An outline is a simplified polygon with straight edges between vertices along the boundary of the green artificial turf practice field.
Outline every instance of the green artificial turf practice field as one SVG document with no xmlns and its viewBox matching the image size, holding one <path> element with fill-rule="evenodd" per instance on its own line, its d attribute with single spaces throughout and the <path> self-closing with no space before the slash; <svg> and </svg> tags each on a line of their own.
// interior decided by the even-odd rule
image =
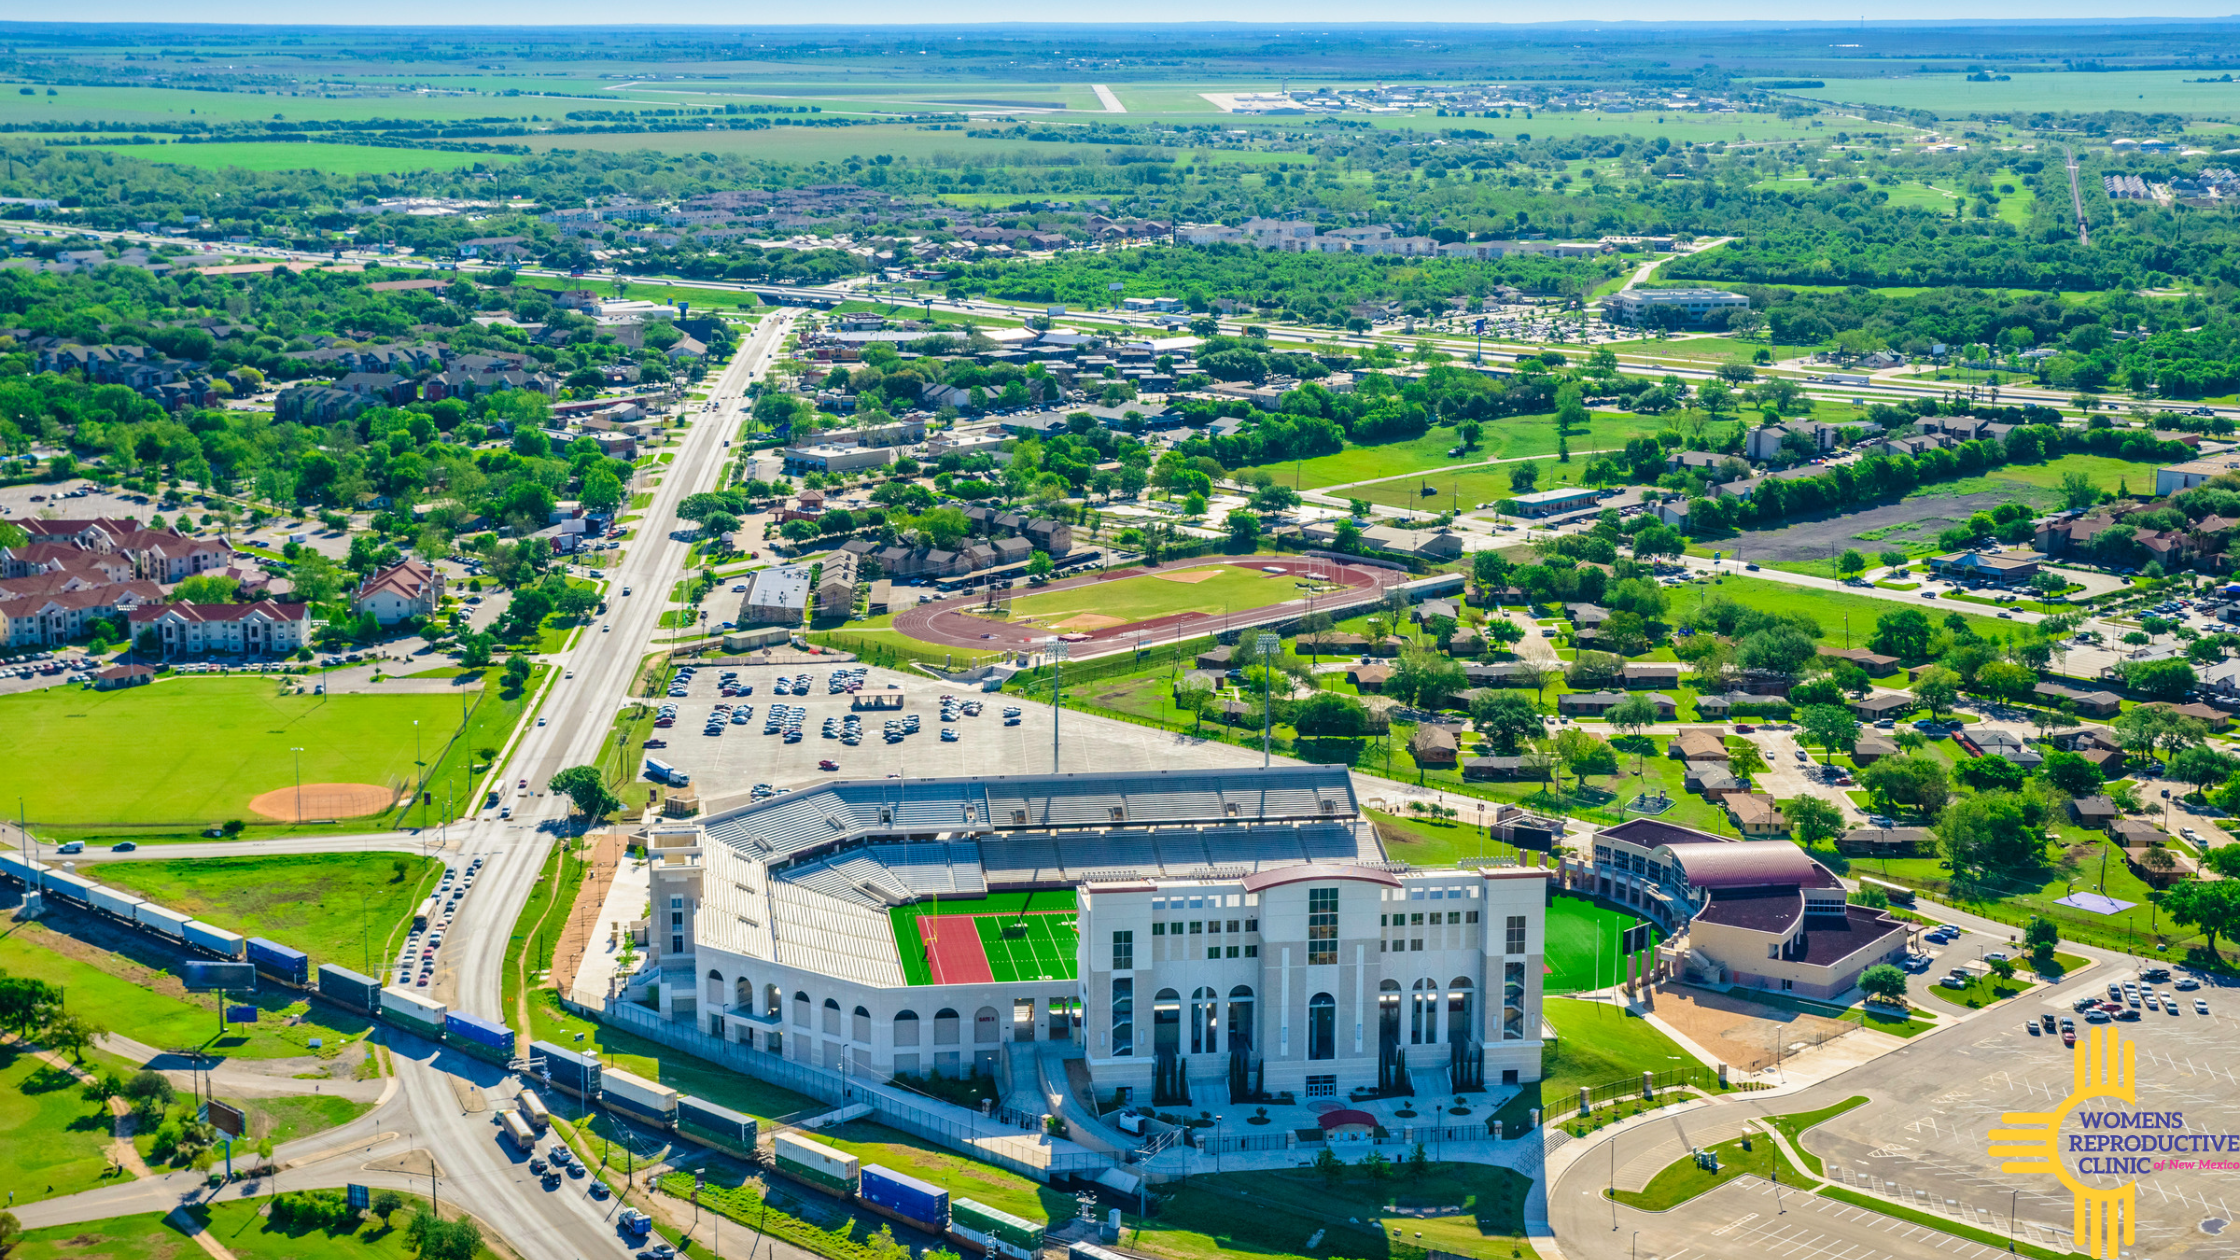
<svg viewBox="0 0 2240 1260">
<path fill-rule="evenodd" d="M 1642 921 L 1640 915 L 1578 895 L 1558 894 L 1552 896 L 1547 910 L 1544 993 L 1551 995 L 1602 989 L 1622 982 L 1625 976 L 1620 938 L 1625 929 Z M 1652 940 L 1661 940 L 1661 935 L 1652 931 Z"/>
<path fill-rule="evenodd" d="M 977 936 L 992 975 L 997 982 L 1043 979 L 1073 979 L 1076 975 L 1078 906 L 1073 889 L 993 894 L 980 898 L 928 899 L 890 910 L 890 917 L 907 984 L 915 986 L 935 983 L 920 921 L 932 920 L 944 928 L 970 926 Z M 1004 928 L 1025 914 L 1025 931 L 1008 936 Z"/>
<path fill-rule="evenodd" d="M 0 699 L 0 728 L 10 732 L 11 766 L 31 825 L 86 829 L 175 825 L 197 829 L 230 819 L 263 821 L 247 807 L 254 796 L 295 783 L 295 748 L 301 748 L 301 782 L 402 786 L 414 770 L 416 719 L 424 756 L 433 762 L 461 720 L 461 699 L 439 694 L 281 696 L 271 677 L 213 677 L 161 681 L 152 686 L 107 692 L 55 687 Z"/>
<path fill-rule="evenodd" d="M 1018 598 L 1010 604 L 1013 622 L 1029 617 L 1052 629 L 1090 629 L 1193 611 L 1215 614 L 1252 609 L 1304 597 L 1294 574 L 1265 574 L 1262 565 L 1283 567 L 1281 559 L 1261 556 L 1235 566 L 1178 568 Z M 1075 616 L 1111 619 L 1078 626 L 1068 624 Z"/>
</svg>

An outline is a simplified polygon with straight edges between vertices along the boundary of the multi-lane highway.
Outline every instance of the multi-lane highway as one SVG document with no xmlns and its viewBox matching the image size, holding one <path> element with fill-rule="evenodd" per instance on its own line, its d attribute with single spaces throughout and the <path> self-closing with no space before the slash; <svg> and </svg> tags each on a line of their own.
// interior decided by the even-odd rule
<svg viewBox="0 0 2240 1260">
<path fill-rule="evenodd" d="M 713 487 L 740 428 L 747 386 L 768 370 L 791 324 L 794 312 L 781 309 L 763 318 L 711 389 L 712 409 L 689 412 L 690 424 L 672 462 L 659 467 L 653 500 L 607 579 L 609 610 L 555 657 L 535 707 L 544 724 L 525 722 L 499 757 L 502 771 L 492 779 L 513 817 L 502 820 L 495 805 L 437 831 L 152 846 L 117 859 L 381 849 L 443 851 L 453 863 L 485 858 L 485 867 L 447 932 L 433 993 L 452 1007 L 524 1027 L 517 1011 L 503 1009 L 503 965 L 509 937 L 552 845 L 567 832 L 568 800 L 544 790 L 551 776 L 564 767 L 592 763 L 656 638 L 678 633 L 658 626 L 672 584 L 683 575 L 688 541 L 678 535 L 677 508 L 686 495 Z M 374 1110 L 352 1123 L 280 1148 L 280 1188 L 332 1187 L 348 1182 L 427 1191 L 428 1178 L 381 1167 L 411 1151 L 429 1151 L 440 1170 L 442 1196 L 469 1209 L 528 1260 L 570 1260 L 607 1253 L 619 1244 L 611 1220 L 618 1201 L 592 1199 L 579 1179 L 546 1191 L 514 1154 L 495 1125 L 496 1105 L 519 1087 L 504 1071 L 401 1035 L 391 1084 Z M 73 1223 L 176 1206 L 203 1198 L 199 1175 L 184 1174 L 122 1184 L 16 1209 L 27 1226 Z M 271 1193 L 272 1185 L 240 1183 L 218 1193 L 221 1198 Z"/>
</svg>

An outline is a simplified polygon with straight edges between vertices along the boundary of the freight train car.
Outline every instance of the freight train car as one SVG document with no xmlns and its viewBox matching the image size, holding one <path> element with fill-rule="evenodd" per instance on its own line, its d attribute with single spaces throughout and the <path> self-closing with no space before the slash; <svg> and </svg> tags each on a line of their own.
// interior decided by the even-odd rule
<svg viewBox="0 0 2240 1260">
<path fill-rule="evenodd" d="M 1044 1246 L 1046 1227 L 969 1199 L 959 1198 L 951 1201 L 948 1237 L 966 1247 L 1008 1260 L 1035 1260 Z"/>
<path fill-rule="evenodd" d="M 378 981 L 335 964 L 322 964 L 318 969 L 318 990 L 327 999 L 356 1013 L 371 1017 L 377 1010 L 382 987 Z"/>
<path fill-rule="evenodd" d="M 917 1178 L 876 1165 L 867 1165 L 860 1168 L 856 1199 L 863 1206 L 879 1214 L 935 1235 L 944 1234 L 950 1219 L 949 1192 Z"/>
<path fill-rule="evenodd" d="M 859 1175 L 859 1165 L 856 1157 L 790 1133 L 782 1133 L 775 1138 L 775 1171 L 836 1198 L 847 1199 L 854 1195 Z"/>
<path fill-rule="evenodd" d="M 306 953 L 261 937 L 248 939 L 246 943 L 246 956 L 259 970 L 287 983 L 299 986 L 308 985 L 310 978 L 310 961 Z"/>
</svg>

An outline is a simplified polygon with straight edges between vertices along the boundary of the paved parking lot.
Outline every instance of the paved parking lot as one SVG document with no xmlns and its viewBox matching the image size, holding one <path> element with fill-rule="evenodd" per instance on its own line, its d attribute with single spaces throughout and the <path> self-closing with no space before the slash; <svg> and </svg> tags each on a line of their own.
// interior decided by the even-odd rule
<svg viewBox="0 0 2240 1260">
<path fill-rule="evenodd" d="M 2136 974 L 2102 965 L 2057 988 L 2026 994 L 1952 1031 L 1935 1035 L 1879 1061 L 1859 1074 L 1856 1089 L 1877 1101 L 1809 1131 L 1803 1143 L 1824 1160 L 1829 1178 L 1911 1202 L 1915 1207 L 2004 1232 L 2011 1211 L 2021 1239 L 2066 1249 L 2072 1216 L 2070 1198 L 2054 1178 L 2003 1174 L 1988 1153 L 1989 1131 L 2007 1110 L 2044 1110 L 2066 1098 L 2073 1085 L 2072 1057 L 2058 1037 L 2028 1035 L 2022 1025 L 2045 1011 L 2069 1017 L 2075 998 Z M 2137 1110 L 2183 1112 L 2189 1130 L 2219 1133 L 2240 1129 L 2240 1075 L 2234 1075 L 2232 1050 L 2240 1036 L 2240 985 L 2204 981 L 2202 990 L 2178 993 L 2183 1015 L 2146 1011 L 2139 1022 L 2116 1024 L 2137 1048 Z M 2136 1256 L 2228 1256 L 2240 1254 L 2240 1232 L 2228 1227 L 2240 1190 L 2224 1173 L 2171 1172 L 2141 1176 Z M 2195 996 L 2207 998 L 2210 1016 L 2192 1012 Z M 1966 937 L 1946 953 L 1973 954 Z"/>
<path fill-rule="evenodd" d="M 2009 1253 L 1901 1219 L 1746 1175 L 1728 1183 L 1668 1213 L 1653 1216 L 1645 1213 L 1625 1213 L 1626 1228 L 1641 1228 L 1643 1260 L 1722 1260 L 1742 1256 L 1761 1256 L 1779 1260 L 1986 1260 Z M 1595 1254 L 1623 1254 L 1616 1247 Z"/>
<path fill-rule="evenodd" d="M 677 701 L 677 725 L 655 734 L 669 745 L 651 753 L 691 775 L 705 807 L 712 811 L 740 803 L 757 782 L 792 788 L 827 778 L 933 777 L 982 773 L 1040 773 L 1052 767 L 1052 708 L 994 693 L 976 693 L 926 677 L 868 667 L 866 687 L 894 684 L 904 688 L 905 705 L 899 710 L 854 710 L 854 697 L 826 693 L 834 663 L 814 665 L 703 667 L 685 697 Z M 1132 771 L 1258 765 L 1258 754 L 1230 745 L 1194 740 L 1156 729 L 1068 711 L 1057 719 L 1061 736 L 1058 766 L 1064 771 Z M 754 692 L 727 702 L 754 707 L 748 724 L 726 726 L 721 736 L 702 735 L 703 725 L 720 698 L 719 675 L 733 669 Z M 802 740 L 788 745 L 779 735 L 762 735 L 765 717 L 772 702 L 805 708 Z M 982 715 L 956 720 L 957 742 L 941 742 L 940 697 L 944 692 L 984 701 Z M 819 735 L 824 719 L 852 713 L 863 720 L 864 741 L 853 749 Z M 886 743 L 879 734 L 888 717 L 919 716 L 921 731 L 895 744 Z M 812 683 L 807 696 L 774 694 L 774 681 L 806 674 Z M 1022 710 L 1019 725 L 1006 727 L 1001 712 L 1009 706 Z M 838 773 L 817 770 L 821 758 L 838 762 Z"/>
</svg>

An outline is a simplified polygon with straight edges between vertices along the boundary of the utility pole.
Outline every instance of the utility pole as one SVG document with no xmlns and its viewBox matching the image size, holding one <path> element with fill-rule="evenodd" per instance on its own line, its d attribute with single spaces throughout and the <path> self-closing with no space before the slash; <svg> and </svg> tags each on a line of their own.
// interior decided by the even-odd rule
<svg viewBox="0 0 2240 1260">
<path fill-rule="evenodd" d="M 1059 731 L 1062 708 L 1061 677 L 1062 664 L 1068 657 L 1069 645 L 1061 638 L 1053 638 L 1050 642 L 1050 652 L 1052 668 L 1052 689 L 1053 727 L 1052 737 L 1053 773 L 1058 773 L 1060 768 L 1060 742 Z"/>
<path fill-rule="evenodd" d="M 1256 647 L 1263 674 L 1263 769 L 1268 768 L 1270 760 L 1270 749 L 1272 737 L 1272 681 L 1273 665 L 1269 662 L 1280 649 L 1279 635 L 1262 631 L 1256 638 Z"/>
</svg>

